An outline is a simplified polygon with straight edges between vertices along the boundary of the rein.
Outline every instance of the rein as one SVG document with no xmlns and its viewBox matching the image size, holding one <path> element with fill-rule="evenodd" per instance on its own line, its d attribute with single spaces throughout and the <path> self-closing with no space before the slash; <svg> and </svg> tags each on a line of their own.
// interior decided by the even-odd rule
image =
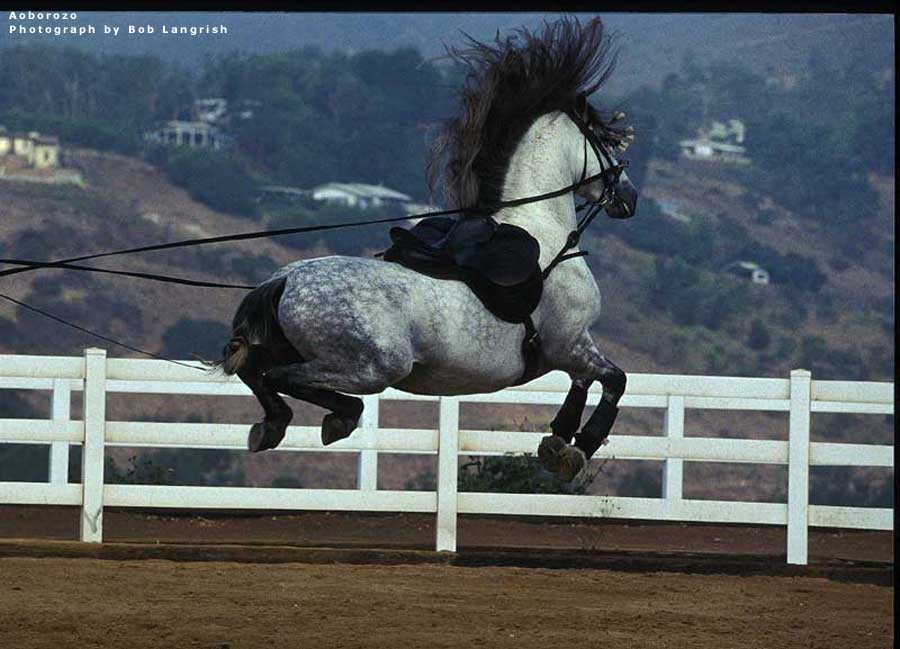
<svg viewBox="0 0 900 649">
<path fill-rule="evenodd" d="M 577 246 L 583 233 L 598 214 L 605 207 L 615 198 L 615 188 L 623 171 L 628 165 L 627 160 L 616 164 L 597 136 L 590 128 L 586 120 L 571 110 L 565 112 L 578 127 L 584 136 L 584 160 L 580 184 L 586 184 L 587 156 L 587 145 L 590 144 L 602 170 L 591 178 L 599 177 L 604 179 L 604 189 L 599 199 L 588 204 L 588 212 L 580 219 L 575 230 L 570 232 L 564 245 L 554 258 L 542 272 L 542 276 L 545 281 L 554 268 L 560 263 L 567 260 L 588 255 L 589 251 L 582 251 L 571 253 L 567 252 Z"/>
</svg>

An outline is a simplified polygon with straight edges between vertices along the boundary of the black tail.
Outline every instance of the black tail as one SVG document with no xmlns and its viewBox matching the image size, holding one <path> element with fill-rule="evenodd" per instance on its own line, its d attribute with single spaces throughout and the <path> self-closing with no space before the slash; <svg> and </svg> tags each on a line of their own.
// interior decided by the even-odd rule
<svg viewBox="0 0 900 649">
<path fill-rule="evenodd" d="M 223 358 L 212 364 L 230 375 L 237 373 L 246 362 L 249 355 L 250 345 L 260 345 L 272 350 L 288 345 L 277 319 L 278 304 L 285 288 L 286 276 L 281 276 L 259 286 L 246 295 L 238 308 L 232 323 L 232 337 L 223 350 Z"/>
</svg>

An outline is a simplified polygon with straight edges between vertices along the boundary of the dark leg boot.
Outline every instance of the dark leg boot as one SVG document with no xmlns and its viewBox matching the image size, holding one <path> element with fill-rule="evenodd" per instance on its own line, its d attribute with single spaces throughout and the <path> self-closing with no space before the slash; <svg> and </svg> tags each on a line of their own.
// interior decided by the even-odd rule
<svg viewBox="0 0 900 649">
<path fill-rule="evenodd" d="M 550 425 L 553 435 L 562 438 L 565 443 L 570 443 L 573 437 L 579 428 L 586 401 L 588 390 L 587 386 L 573 382 L 571 387 L 561 408 Z"/>
<path fill-rule="evenodd" d="M 604 399 L 599 404 L 579 434 L 575 436 L 574 446 L 584 452 L 586 459 L 590 458 L 605 441 L 608 436 L 619 411 L 618 407 L 609 401 Z"/>
<path fill-rule="evenodd" d="M 538 448 L 538 457 L 543 467 L 547 470 L 558 475 L 564 479 L 569 480 L 577 473 L 575 470 L 579 457 L 573 457 L 572 449 L 566 451 L 580 425 L 581 419 L 585 405 L 590 382 L 573 381 L 564 403 L 550 425 L 552 434 L 543 438 Z"/>
</svg>

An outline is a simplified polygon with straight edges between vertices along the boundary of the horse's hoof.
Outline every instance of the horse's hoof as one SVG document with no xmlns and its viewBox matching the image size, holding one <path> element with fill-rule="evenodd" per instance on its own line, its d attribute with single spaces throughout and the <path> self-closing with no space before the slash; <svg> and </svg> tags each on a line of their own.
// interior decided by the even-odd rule
<svg viewBox="0 0 900 649">
<path fill-rule="evenodd" d="M 335 413 L 328 413 L 323 419 L 321 433 L 322 444 L 326 446 L 349 436 L 357 426 L 358 419 L 347 417 L 343 417 Z"/>
<path fill-rule="evenodd" d="M 583 470 L 587 463 L 586 457 L 581 449 L 568 445 L 561 436 L 552 435 L 543 438 L 538 449 L 538 458 L 544 468 L 555 474 L 563 481 L 569 482 Z"/>
<path fill-rule="evenodd" d="M 538 458 L 542 466 L 548 471 L 554 473 L 558 473 L 560 466 L 560 454 L 567 445 L 565 440 L 561 436 L 551 435 L 546 436 L 542 439 L 538 448 Z"/>
<path fill-rule="evenodd" d="M 248 450 L 251 452 L 258 452 L 276 448 L 285 436 L 286 426 L 282 426 L 268 422 L 260 422 L 252 425 L 248 438 Z"/>
<path fill-rule="evenodd" d="M 560 452 L 559 459 L 559 470 L 556 472 L 560 479 L 566 482 L 570 482 L 584 469 L 587 464 L 587 459 L 583 451 L 577 447 L 568 445 Z"/>
</svg>

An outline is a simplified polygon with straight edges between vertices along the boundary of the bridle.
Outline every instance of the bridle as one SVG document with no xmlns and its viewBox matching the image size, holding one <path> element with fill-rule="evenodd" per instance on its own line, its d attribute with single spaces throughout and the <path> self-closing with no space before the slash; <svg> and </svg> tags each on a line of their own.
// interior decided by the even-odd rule
<svg viewBox="0 0 900 649">
<path fill-rule="evenodd" d="M 588 210 L 577 222 L 576 228 L 569 233 L 565 244 L 542 272 L 544 280 L 561 261 L 588 255 L 588 251 L 568 252 L 577 246 L 583 233 L 598 214 L 616 200 L 624 209 L 624 215 L 610 217 L 623 219 L 631 216 L 630 210 L 622 198 L 617 194 L 616 190 L 624 170 L 628 165 L 628 161 L 616 162 L 609 153 L 606 145 L 591 127 L 587 101 L 585 95 L 578 95 L 575 108 L 563 111 L 574 122 L 584 136 L 584 161 L 580 180 L 576 184 L 580 186 L 601 178 L 604 184 L 602 193 L 597 199 L 584 203 L 576 209 Z M 600 165 L 601 170 L 599 175 L 587 177 L 588 146 L 589 144 Z M 578 108 L 582 109 L 582 115 L 578 115 Z"/>
<path fill-rule="evenodd" d="M 581 178 L 578 184 L 584 184 L 587 179 L 587 148 L 589 144 L 600 165 L 601 170 L 598 177 L 604 181 L 604 188 L 600 197 L 590 203 L 603 208 L 618 199 L 626 209 L 626 215 L 618 218 L 627 218 L 632 215 L 623 202 L 617 195 L 615 191 L 624 170 L 628 165 L 628 161 L 616 162 L 608 151 L 607 144 L 603 142 L 592 126 L 586 97 L 582 94 L 576 98 L 576 107 L 564 111 L 567 115 L 576 125 L 584 136 L 584 160 Z M 579 114 L 579 107 L 582 114 Z"/>
</svg>

